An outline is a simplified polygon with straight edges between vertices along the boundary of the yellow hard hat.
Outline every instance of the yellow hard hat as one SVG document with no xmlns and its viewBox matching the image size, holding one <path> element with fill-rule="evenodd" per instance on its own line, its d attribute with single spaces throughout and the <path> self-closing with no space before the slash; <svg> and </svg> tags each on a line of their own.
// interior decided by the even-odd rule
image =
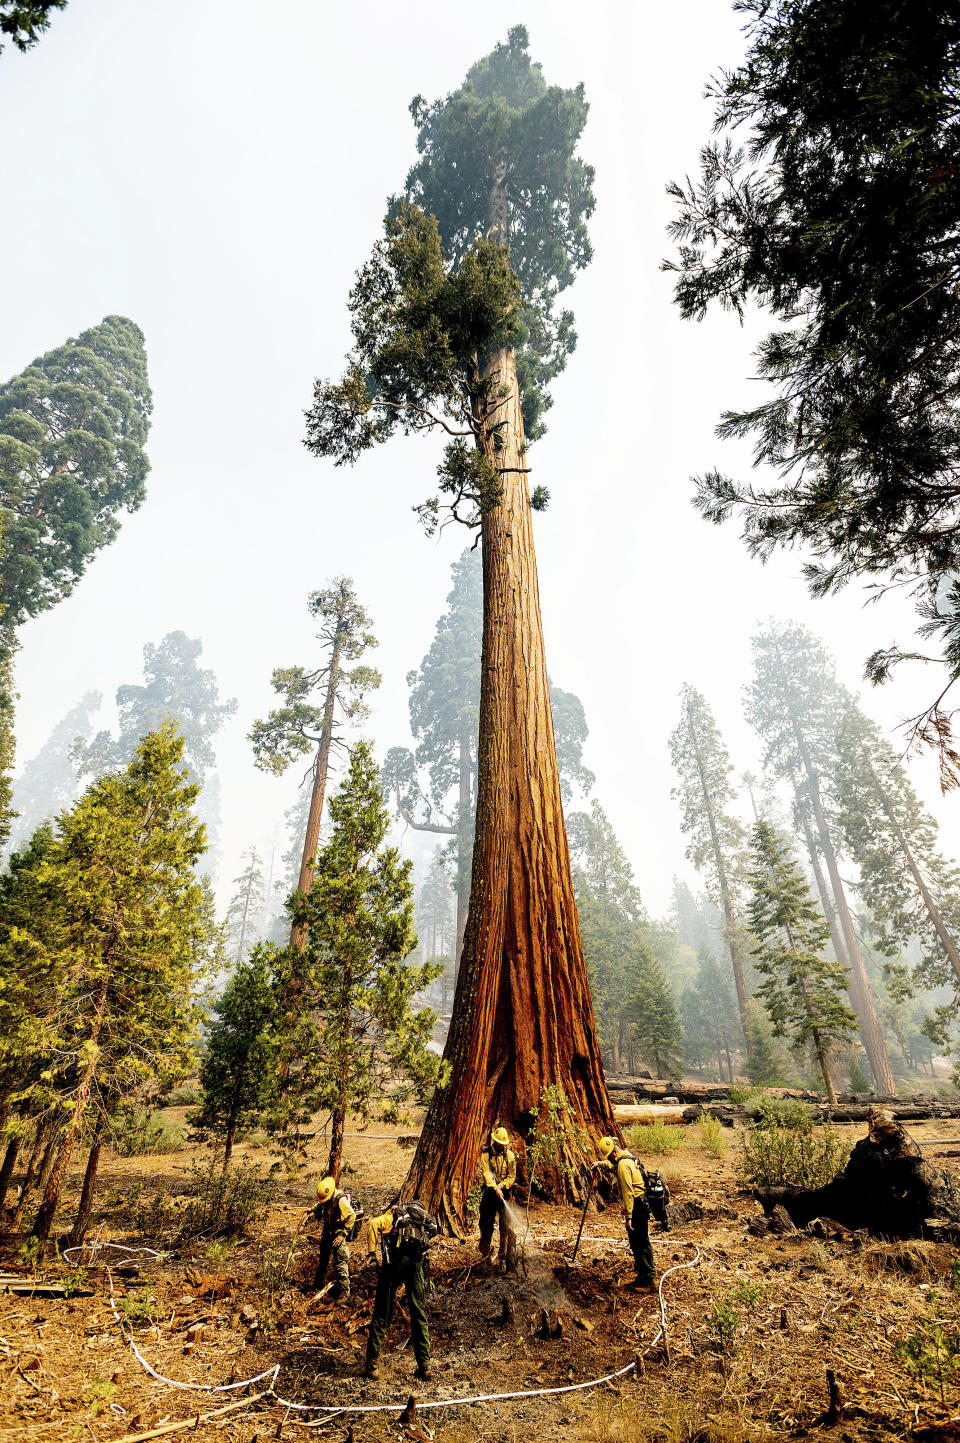
<svg viewBox="0 0 960 1443">
<path fill-rule="evenodd" d="M 618 1145 L 616 1139 L 606 1135 L 599 1140 L 598 1149 L 600 1155 L 603 1160 L 608 1160 Z"/>
<path fill-rule="evenodd" d="M 506 1147 L 509 1145 L 509 1135 L 505 1127 L 501 1125 L 495 1128 L 491 1134 L 491 1141 L 498 1145 Z"/>
<path fill-rule="evenodd" d="M 330 1176 L 326 1176 L 319 1181 L 317 1188 L 317 1204 L 324 1204 L 330 1201 L 334 1194 L 336 1185 L 334 1178 Z"/>
</svg>

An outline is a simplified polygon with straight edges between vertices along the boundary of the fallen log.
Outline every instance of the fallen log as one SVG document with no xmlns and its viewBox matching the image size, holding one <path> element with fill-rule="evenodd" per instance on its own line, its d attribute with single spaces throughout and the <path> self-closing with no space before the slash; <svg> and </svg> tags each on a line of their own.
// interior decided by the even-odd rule
<svg viewBox="0 0 960 1443">
<path fill-rule="evenodd" d="M 684 1125 L 688 1120 L 685 1115 L 686 1109 L 680 1105 L 672 1105 L 656 1104 L 627 1106 L 614 1104 L 613 1109 L 615 1119 L 623 1126 L 638 1123 L 650 1123 L 658 1120 Z"/>
<path fill-rule="evenodd" d="M 960 1192 L 951 1178 L 925 1161 L 916 1142 L 911 1139 L 889 1109 L 871 1108 L 868 1135 L 856 1143 L 846 1166 L 833 1181 L 818 1189 L 777 1188 L 757 1189 L 755 1195 L 769 1217 L 781 1205 L 798 1227 L 805 1227 L 815 1218 L 833 1219 L 851 1229 L 865 1228 L 874 1236 L 898 1238 L 923 1237 L 931 1219 L 953 1227 L 960 1227 Z"/>
</svg>

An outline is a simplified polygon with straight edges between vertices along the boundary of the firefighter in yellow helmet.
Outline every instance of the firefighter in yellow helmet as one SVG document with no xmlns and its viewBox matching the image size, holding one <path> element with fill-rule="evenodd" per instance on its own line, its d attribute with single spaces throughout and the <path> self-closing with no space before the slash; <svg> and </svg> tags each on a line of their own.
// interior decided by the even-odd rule
<svg viewBox="0 0 960 1443">
<path fill-rule="evenodd" d="M 629 1287 L 648 1293 L 654 1289 L 655 1267 L 652 1248 L 649 1237 L 649 1220 L 650 1210 L 647 1200 L 643 1171 L 628 1150 L 620 1146 L 615 1138 L 607 1136 L 600 1139 L 598 1150 L 600 1155 L 595 1167 L 609 1167 L 613 1169 L 623 1205 L 627 1234 L 636 1269 L 636 1277 Z"/>
<path fill-rule="evenodd" d="M 515 1264 L 516 1234 L 510 1223 L 509 1197 L 516 1182 L 516 1160 L 507 1130 L 499 1123 L 491 1132 L 489 1139 L 481 1151 L 480 1162 L 483 1185 L 479 1209 L 480 1253 L 483 1261 L 491 1257 L 494 1224 L 499 1223 L 500 1250 L 498 1259 L 511 1269 Z"/>
<path fill-rule="evenodd" d="M 335 1278 L 331 1297 L 347 1299 L 350 1293 L 349 1254 L 349 1241 L 356 1235 L 359 1219 L 349 1194 L 339 1190 L 333 1177 L 325 1175 L 317 1186 L 317 1201 L 310 1213 L 322 1226 L 319 1254 L 313 1287 L 318 1288 L 323 1286 L 332 1254 Z"/>
</svg>

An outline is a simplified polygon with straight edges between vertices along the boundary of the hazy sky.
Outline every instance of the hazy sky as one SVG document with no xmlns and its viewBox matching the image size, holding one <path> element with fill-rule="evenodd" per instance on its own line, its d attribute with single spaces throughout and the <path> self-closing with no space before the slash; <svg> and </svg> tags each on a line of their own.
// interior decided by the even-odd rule
<svg viewBox="0 0 960 1443">
<path fill-rule="evenodd" d="M 723 0 L 688 0 L 682 5 L 532 0 L 497 20 L 474 7 L 288 0 L 281 6 L 242 0 L 72 0 L 33 52 L 0 54 L 0 105 L 8 218 L 0 238 L 4 292 L 0 378 L 113 312 L 131 316 L 145 331 L 155 406 L 147 500 L 67 601 L 22 630 L 17 731 L 21 765 L 83 691 L 140 680 L 143 644 L 178 628 L 203 639 L 204 660 L 240 707 L 219 745 L 226 880 L 248 844 L 268 846 L 292 788 L 254 770 L 245 732 L 271 706 L 270 670 L 314 658 L 304 596 L 336 573 L 350 574 L 374 619 L 384 680 L 367 730 L 379 753 L 408 740 L 406 672 L 422 659 L 449 588 L 449 566 L 470 537 L 459 527 L 426 541 L 410 508 L 430 493 L 438 442 L 398 437 L 347 471 L 310 458 L 301 443 L 313 377 L 339 372 L 349 341 L 346 293 L 415 154 L 409 99 L 448 93 L 514 23 L 525 23 L 548 83 L 584 83 L 591 108 L 581 152 L 596 168 L 595 261 L 566 295 L 576 314 L 580 345 L 555 389 L 549 434 L 531 451 L 534 479 L 553 494 L 535 529 L 547 650 L 552 679 L 581 696 L 591 729 L 586 758 L 651 911 L 666 911 L 673 873 L 687 874 L 667 750 L 681 682 L 693 681 L 713 704 L 739 770 L 757 766 L 757 742 L 742 720 L 741 688 L 750 675 L 750 635 L 766 616 L 798 618 L 827 639 L 845 681 L 858 686 L 867 653 L 911 632 L 911 612 L 900 601 L 864 608 L 862 592 L 815 604 L 806 597 L 795 554 L 762 566 L 749 560 L 733 527 L 709 528 L 692 508 L 690 476 L 712 464 L 743 473 L 749 452 L 712 434 L 721 409 L 756 400 L 751 348 L 764 323 L 716 315 L 700 326 L 680 321 L 658 262 L 668 250 L 666 182 L 694 169 L 711 123 L 704 82 L 743 53 L 738 18 Z M 917 673 L 866 697 L 867 707 L 889 728 L 932 696 L 935 678 Z M 933 761 L 911 763 L 915 783 L 943 823 L 947 849 L 960 852 L 960 800 L 940 799 Z"/>
</svg>

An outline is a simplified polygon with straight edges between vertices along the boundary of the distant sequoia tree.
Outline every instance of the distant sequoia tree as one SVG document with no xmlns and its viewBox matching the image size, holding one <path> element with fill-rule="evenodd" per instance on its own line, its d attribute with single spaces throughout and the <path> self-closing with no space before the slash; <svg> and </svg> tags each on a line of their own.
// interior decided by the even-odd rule
<svg viewBox="0 0 960 1443">
<path fill-rule="evenodd" d="M 0 769 L 5 777 L 13 762 L 13 658 L 18 646 L 17 629 L 28 619 L 46 611 L 70 595 L 91 559 L 119 533 L 121 511 L 135 511 L 143 501 L 149 464 L 144 450 L 152 407 L 143 334 L 131 320 L 109 315 L 104 321 L 42 356 L 0 388 L 0 671 Z M 9 780 L 0 783 L 0 842 L 9 830 Z M 28 37 L 35 22 L 26 8 L 22 16 Z M 12 13 L 0 18 L 19 23 L 17 6 Z"/>
</svg>

